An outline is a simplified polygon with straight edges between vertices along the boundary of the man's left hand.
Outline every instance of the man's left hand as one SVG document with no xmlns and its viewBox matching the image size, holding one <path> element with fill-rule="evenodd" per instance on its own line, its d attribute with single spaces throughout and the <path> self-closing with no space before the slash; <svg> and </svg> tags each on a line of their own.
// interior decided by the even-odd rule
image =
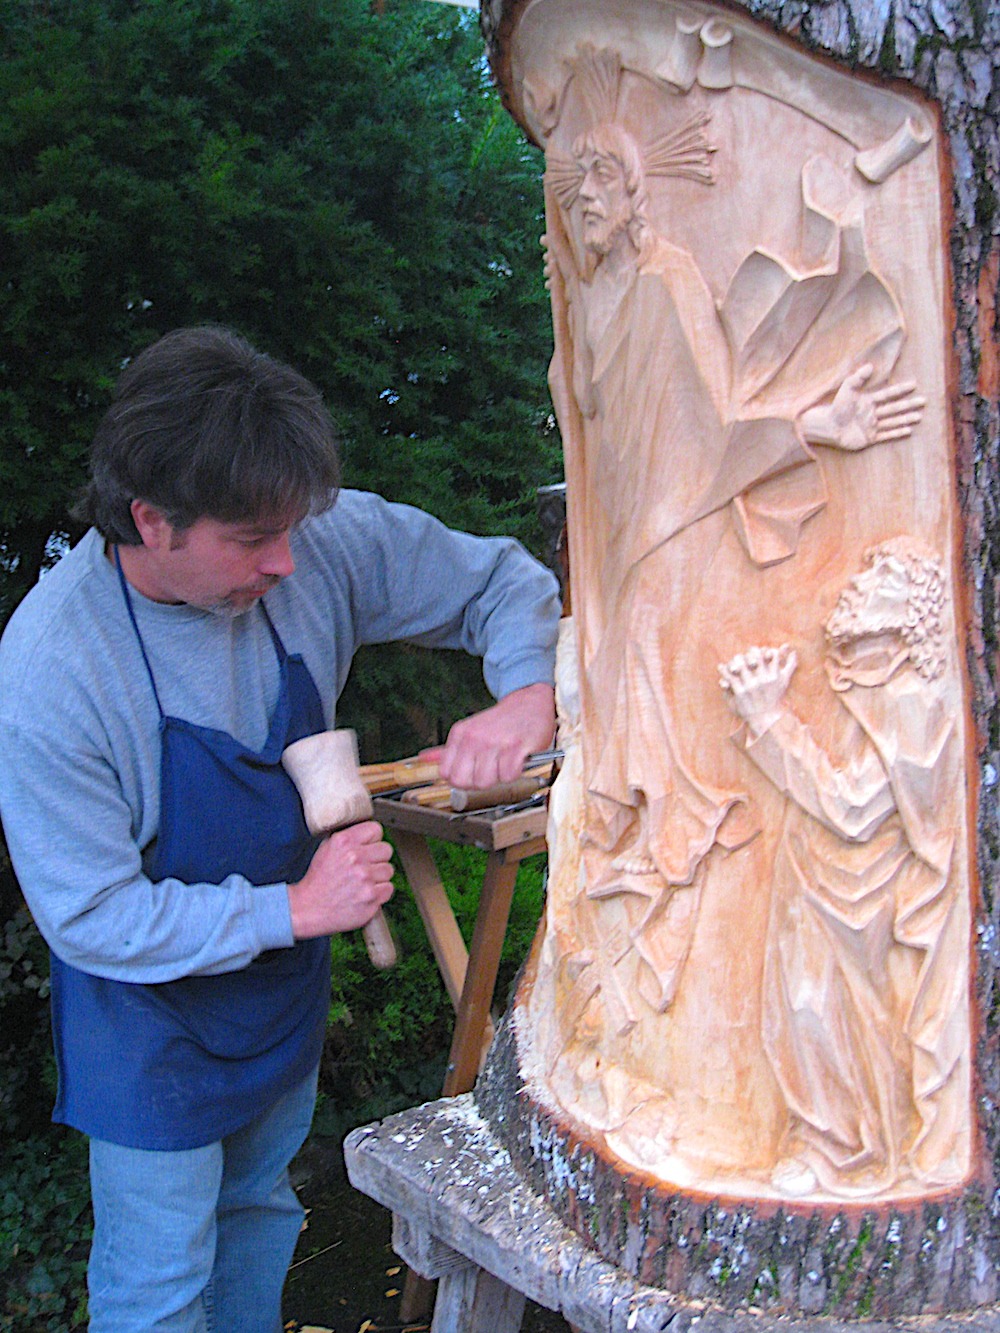
<svg viewBox="0 0 1000 1333">
<path fill-rule="evenodd" d="M 455 723 L 450 731 L 445 745 L 421 752 L 421 758 L 438 761 L 442 780 L 464 790 L 479 790 L 501 783 L 511 781 L 520 774 L 529 755 L 546 749 L 552 744 L 555 728 L 554 690 L 549 684 L 535 684 L 512 692 L 491 707 Z"/>
</svg>

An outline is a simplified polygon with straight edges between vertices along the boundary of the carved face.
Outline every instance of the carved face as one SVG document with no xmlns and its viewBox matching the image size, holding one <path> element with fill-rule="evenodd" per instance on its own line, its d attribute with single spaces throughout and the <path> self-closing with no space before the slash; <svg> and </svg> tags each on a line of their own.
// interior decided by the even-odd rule
<svg viewBox="0 0 1000 1333">
<path fill-rule="evenodd" d="M 585 245 L 594 253 L 605 255 L 613 249 L 619 238 L 626 235 L 628 226 L 634 215 L 634 203 L 627 185 L 625 169 L 615 156 L 590 151 L 581 156 L 579 163 L 584 174 L 578 196 L 582 205 L 583 237 Z"/>
<path fill-rule="evenodd" d="M 826 627 L 830 640 L 842 642 L 893 631 L 902 631 L 908 624 L 910 592 L 910 577 L 905 564 L 895 555 L 882 553 L 875 557 L 871 566 L 854 577 L 842 593 Z"/>
</svg>

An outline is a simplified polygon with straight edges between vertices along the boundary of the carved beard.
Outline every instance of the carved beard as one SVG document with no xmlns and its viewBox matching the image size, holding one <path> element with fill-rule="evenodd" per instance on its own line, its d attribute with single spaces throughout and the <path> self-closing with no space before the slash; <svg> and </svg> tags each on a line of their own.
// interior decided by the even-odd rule
<svg viewBox="0 0 1000 1333">
<path fill-rule="evenodd" d="M 603 257 L 610 253 L 615 247 L 620 238 L 626 235 L 633 216 L 630 206 L 627 202 L 609 216 L 603 217 L 592 212 L 584 219 L 584 237 L 586 247 L 592 252 Z"/>
<path fill-rule="evenodd" d="M 901 633 L 905 628 L 905 608 L 901 608 L 898 614 L 875 614 L 869 604 L 870 596 L 867 590 L 850 584 L 842 593 L 825 626 L 828 640 L 845 646 L 853 641 L 890 633 Z"/>
<path fill-rule="evenodd" d="M 842 593 L 825 627 L 829 651 L 827 667 L 833 689 L 843 691 L 855 685 L 871 687 L 884 684 L 910 655 L 902 632 L 905 607 L 892 614 L 887 611 L 875 613 L 870 605 L 873 588 L 851 585 Z"/>
</svg>

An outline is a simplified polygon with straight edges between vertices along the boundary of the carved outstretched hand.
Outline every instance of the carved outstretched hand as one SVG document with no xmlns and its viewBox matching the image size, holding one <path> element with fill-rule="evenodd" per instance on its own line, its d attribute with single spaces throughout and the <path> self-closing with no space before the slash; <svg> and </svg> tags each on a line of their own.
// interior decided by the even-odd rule
<svg viewBox="0 0 1000 1333">
<path fill-rule="evenodd" d="M 848 451 L 858 451 L 871 445 L 909 437 L 921 419 L 927 399 L 914 393 L 917 384 L 913 381 L 894 383 L 872 392 L 863 388 L 875 370 L 871 363 L 865 363 L 842 382 L 831 404 L 810 409 L 802 417 L 802 427 L 807 440 L 814 443 L 833 445 Z"/>
<path fill-rule="evenodd" d="M 758 736 L 771 726 L 780 714 L 782 702 L 793 674 L 797 667 L 797 653 L 785 643 L 778 648 L 752 647 L 719 667 L 721 688 L 726 691 L 732 708 L 748 725 Z"/>
</svg>

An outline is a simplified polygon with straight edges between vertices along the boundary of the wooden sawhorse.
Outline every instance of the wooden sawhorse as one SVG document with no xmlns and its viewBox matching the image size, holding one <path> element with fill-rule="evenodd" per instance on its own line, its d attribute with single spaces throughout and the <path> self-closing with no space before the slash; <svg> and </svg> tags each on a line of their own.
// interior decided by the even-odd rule
<svg viewBox="0 0 1000 1333">
<path fill-rule="evenodd" d="M 391 833 L 399 859 L 413 893 L 437 963 L 457 1016 L 442 1093 L 447 1097 L 471 1091 L 493 1033 L 490 1011 L 520 861 L 545 851 L 546 806 L 540 805 L 506 814 L 490 810 L 456 814 L 384 797 L 374 798 L 374 817 Z M 478 848 L 486 853 L 486 867 L 472 940 L 467 951 L 428 843 L 428 837 Z M 416 1276 L 412 1268 L 405 1282 L 401 1310 L 407 1322 L 428 1312 L 433 1299 L 433 1284 Z"/>
<path fill-rule="evenodd" d="M 374 816 L 392 835 L 394 844 L 422 918 L 437 964 L 457 1015 L 442 1094 L 448 1096 L 471 1090 L 479 1070 L 485 1042 L 492 1033 L 490 1010 L 519 864 L 526 858 L 545 851 L 546 807 L 542 805 L 504 815 L 487 810 L 461 814 L 422 807 L 399 800 L 375 797 Z M 487 854 L 486 868 L 472 941 L 467 951 L 427 841 L 428 837 L 478 848 Z"/>
</svg>

